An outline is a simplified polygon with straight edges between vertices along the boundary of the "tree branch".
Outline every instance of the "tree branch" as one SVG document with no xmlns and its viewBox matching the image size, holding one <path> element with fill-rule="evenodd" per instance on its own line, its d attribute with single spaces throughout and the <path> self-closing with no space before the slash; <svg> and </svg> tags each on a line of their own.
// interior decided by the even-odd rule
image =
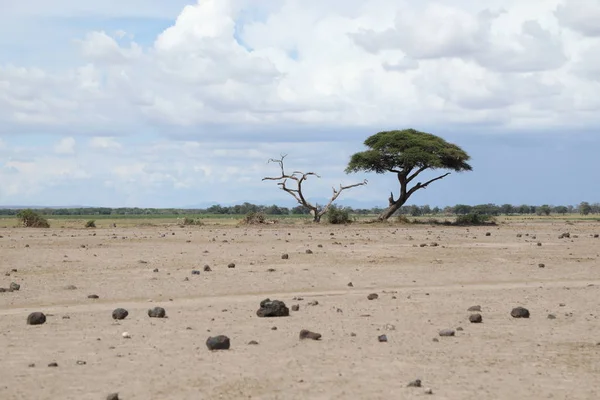
<svg viewBox="0 0 600 400">
<path fill-rule="evenodd" d="M 428 185 L 449 175 L 450 175 L 449 171 L 448 173 L 442 175 L 428 181 L 424 183 L 419 182 L 412 188 L 408 191 L 407 196 L 409 197 L 415 192 L 420 189 L 426 188 Z"/>
<path fill-rule="evenodd" d="M 421 167 L 411 175 L 408 177 L 406 183 L 410 183 L 415 177 L 428 168 L 429 168 L 428 166 L 425 166 Z"/>
<path fill-rule="evenodd" d="M 341 183 L 339 190 L 332 188 L 333 192 L 332 196 L 330 200 L 327 205 L 323 208 L 319 214 L 320 214 L 320 216 L 324 215 L 328 210 L 333 202 L 335 201 L 342 192 L 342 191 L 356 187 L 366 185 L 368 182 L 367 178 L 362 182 L 346 186 L 342 186 Z"/>
</svg>

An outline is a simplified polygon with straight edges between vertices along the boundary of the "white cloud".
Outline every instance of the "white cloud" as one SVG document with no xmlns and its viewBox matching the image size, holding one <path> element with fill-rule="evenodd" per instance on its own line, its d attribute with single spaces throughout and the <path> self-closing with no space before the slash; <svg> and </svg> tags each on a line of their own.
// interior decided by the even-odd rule
<svg viewBox="0 0 600 400">
<path fill-rule="evenodd" d="M 99 32 L 89 32 L 84 40 L 79 41 L 83 57 L 88 60 L 101 64 L 105 63 L 111 65 L 118 65 L 139 58 L 142 54 L 142 49 L 136 43 L 131 42 L 128 48 L 121 47 L 115 38 L 108 36 L 104 31 Z"/>
<path fill-rule="evenodd" d="M 600 1 L 596 0 L 565 0 L 556 8 L 556 15 L 561 24 L 569 28 L 586 36 L 596 37 L 600 37 Z"/>
<path fill-rule="evenodd" d="M 76 142 L 74 138 L 72 137 L 65 137 L 67 138 L 62 138 L 54 147 L 54 149 L 55 153 L 60 154 L 70 155 L 75 153 L 75 148 Z"/>
<path fill-rule="evenodd" d="M 94 137 L 89 140 L 89 147 L 96 149 L 110 149 L 117 150 L 122 148 L 121 144 L 113 137 Z"/>
</svg>

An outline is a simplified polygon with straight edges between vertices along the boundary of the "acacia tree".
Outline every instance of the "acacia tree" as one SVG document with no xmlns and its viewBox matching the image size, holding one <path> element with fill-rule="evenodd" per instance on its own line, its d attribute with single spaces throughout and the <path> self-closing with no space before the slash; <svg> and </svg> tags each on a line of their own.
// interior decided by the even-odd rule
<svg viewBox="0 0 600 400">
<path fill-rule="evenodd" d="M 293 196 L 300 205 L 308 210 L 313 217 L 313 221 L 318 223 L 327 212 L 333 203 L 344 190 L 368 184 L 366 178 L 363 182 L 345 186 L 340 185 L 337 190 L 334 186 L 331 198 L 325 207 L 321 207 L 317 204 L 313 205 L 306 198 L 303 193 L 303 183 L 307 180 L 309 176 L 314 176 L 320 179 L 319 175 L 313 172 L 307 172 L 295 171 L 290 174 L 285 174 L 284 163 L 284 158 L 288 155 L 281 155 L 281 159 L 268 159 L 269 163 L 273 162 L 280 165 L 281 175 L 277 177 L 264 177 L 261 181 L 269 180 L 280 181 L 277 185 L 283 190 Z M 287 187 L 288 180 L 293 182 L 294 187 Z"/>
<path fill-rule="evenodd" d="M 346 173 L 352 173 L 360 171 L 382 173 L 396 173 L 400 188 L 400 192 L 396 200 L 392 191 L 389 201 L 389 206 L 379 215 L 378 219 L 384 221 L 388 219 L 418 190 L 427 188 L 430 184 L 448 176 L 450 171 L 425 182 L 418 182 L 409 188 L 409 184 L 415 180 L 419 174 L 427 170 L 447 169 L 459 172 L 473 170 L 467 162 L 470 158 L 466 152 L 456 145 L 449 143 L 437 136 L 412 129 L 379 132 L 367 138 L 363 144 L 370 149 L 353 154 L 346 169 Z"/>
</svg>

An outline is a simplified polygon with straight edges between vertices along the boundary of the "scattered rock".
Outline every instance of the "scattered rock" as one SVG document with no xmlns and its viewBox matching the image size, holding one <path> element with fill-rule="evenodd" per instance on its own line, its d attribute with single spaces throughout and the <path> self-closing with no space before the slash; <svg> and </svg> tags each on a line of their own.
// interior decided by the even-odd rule
<svg viewBox="0 0 600 400">
<path fill-rule="evenodd" d="M 109 394 L 106 398 L 106 400 L 120 400 L 118 393 L 113 393 Z"/>
<path fill-rule="evenodd" d="M 297 304 L 293 305 L 292 304 L 291 310 L 294 311 L 299 311 L 299 305 Z"/>
<path fill-rule="evenodd" d="M 281 259 L 289 259 L 289 254 L 282 254 Z"/>
<path fill-rule="evenodd" d="M 473 314 L 469 316 L 469 321 L 472 323 L 482 323 L 482 315 L 480 314 Z"/>
<path fill-rule="evenodd" d="M 446 337 L 456 336 L 455 335 L 455 331 L 451 329 L 441 329 L 443 330 L 439 331 L 439 336 Z"/>
<path fill-rule="evenodd" d="M 319 333 L 312 332 L 308 330 L 304 329 L 302 331 L 301 329 L 299 336 L 300 340 L 309 339 L 315 340 L 319 340 L 320 339 L 322 335 Z"/>
<path fill-rule="evenodd" d="M 204 272 L 210 272 L 212 271 L 209 265 L 205 265 L 203 268 Z"/>
<path fill-rule="evenodd" d="M 314 300 L 309 302 L 306 304 L 309 306 L 316 306 L 320 303 L 316 300 Z"/>
<path fill-rule="evenodd" d="M 467 311 L 472 312 L 481 312 L 482 310 L 481 311 L 481 307 L 480 305 L 477 305 L 469 307 Z"/>
<path fill-rule="evenodd" d="M 211 351 L 218 350 L 226 350 L 230 349 L 230 340 L 227 336 L 221 335 L 213 337 L 209 337 L 206 342 L 206 344 L 207 348 Z"/>
<path fill-rule="evenodd" d="M 548 314 L 547 319 L 553 320 L 557 318 L 556 317 L 554 314 Z"/>
<path fill-rule="evenodd" d="M 414 387 L 418 388 L 422 387 L 422 381 L 419 379 L 417 379 L 408 383 L 407 387 Z"/>
<path fill-rule="evenodd" d="M 158 267 L 157 269 L 156 267 L 153 271 L 154 273 L 158 273 L 159 271 Z"/>
<path fill-rule="evenodd" d="M 539 242 L 538 241 L 537 246 L 542 246 L 542 244 L 543 243 Z"/>
<path fill-rule="evenodd" d="M 128 311 L 122 308 L 116 308 L 112 313 L 112 318 L 116 320 L 121 320 L 125 319 L 128 315 Z"/>
<path fill-rule="evenodd" d="M 87 363 L 88 362 L 81 360 L 76 361 L 76 364 L 79 365 L 86 365 Z"/>
<path fill-rule="evenodd" d="M 522 236 L 522 234 L 517 234 L 516 237 L 521 238 Z"/>
<path fill-rule="evenodd" d="M 20 285 L 14 282 L 11 282 L 9 288 L 10 291 L 19 291 L 20 289 Z"/>
<path fill-rule="evenodd" d="M 253 340 L 252 339 L 249 343 L 248 341 L 248 345 L 258 345 L 259 343 L 257 341 Z"/>
<path fill-rule="evenodd" d="M 55 362 L 51 362 L 53 363 L 49 363 L 48 366 L 49 367 L 58 367 L 58 364 Z"/>
<path fill-rule="evenodd" d="M 388 340 L 386 335 L 385 334 L 383 335 L 378 336 L 378 341 L 381 342 L 387 342 Z"/>
<path fill-rule="evenodd" d="M 92 294 L 87 296 L 89 299 L 99 299 L 99 296 L 95 294 Z"/>
<path fill-rule="evenodd" d="M 235 263 L 229 263 L 228 266 L 228 268 L 234 268 L 236 267 Z"/>
<path fill-rule="evenodd" d="M 285 317 L 289 316 L 289 310 L 285 303 L 281 301 L 277 300 L 272 301 L 267 298 L 260 303 L 260 307 L 257 311 L 257 317 Z"/>
<path fill-rule="evenodd" d="M 353 287 L 354 286 L 352 282 L 350 282 L 346 285 L 349 287 Z"/>
<path fill-rule="evenodd" d="M 164 308 L 160 307 L 156 307 L 152 309 L 149 309 L 148 312 L 148 316 L 152 318 L 165 318 L 166 316 L 166 312 Z"/>
<path fill-rule="evenodd" d="M 545 268 L 545 264 L 543 263 L 539 263 L 538 266 L 540 268 Z"/>
<path fill-rule="evenodd" d="M 485 236 L 489 236 L 487 237 L 491 236 L 491 232 L 487 232 L 486 231 Z"/>
<path fill-rule="evenodd" d="M 126 339 L 130 339 L 131 337 L 131 335 L 127 332 L 123 332 L 122 335 L 122 337 Z"/>
<path fill-rule="evenodd" d="M 511 312 L 511 316 L 514 318 L 529 318 L 530 316 L 530 312 L 526 308 L 520 307 L 515 307 Z"/>
<path fill-rule="evenodd" d="M 200 275 L 200 271 L 198 270 L 192 270 L 191 273 L 193 275 Z"/>
<path fill-rule="evenodd" d="M 74 285 L 68 285 L 63 288 L 66 290 L 75 290 L 78 288 Z"/>
<path fill-rule="evenodd" d="M 374 300 L 379 298 L 378 294 L 374 293 L 370 294 L 367 297 L 368 300 Z"/>
<path fill-rule="evenodd" d="M 433 390 L 430 388 L 428 388 L 423 392 L 428 395 L 432 395 L 433 394 Z"/>
<path fill-rule="evenodd" d="M 44 313 L 40 312 L 34 312 L 30 314 L 29 315 L 27 319 L 27 324 L 30 325 L 40 325 L 45 323 L 46 321 L 46 317 Z"/>
<path fill-rule="evenodd" d="M 313 251 L 309 249 L 306 249 L 305 253 L 308 254 L 313 254 Z"/>
</svg>

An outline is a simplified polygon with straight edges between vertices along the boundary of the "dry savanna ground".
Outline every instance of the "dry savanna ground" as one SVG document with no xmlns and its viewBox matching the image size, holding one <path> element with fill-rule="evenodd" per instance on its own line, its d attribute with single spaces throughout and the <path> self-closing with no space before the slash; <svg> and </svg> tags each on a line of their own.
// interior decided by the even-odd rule
<svg viewBox="0 0 600 400">
<path fill-rule="evenodd" d="M 600 255 L 599 222 L 534 221 L 512 222 L 494 227 L 462 227 L 353 224 L 349 226 L 278 224 L 266 226 L 176 226 L 26 229 L 0 228 L 0 287 L 8 288 L 12 281 L 20 285 L 20 290 L 0 293 L 0 399 L 103 399 L 117 391 L 120 399 L 367 399 L 600 399 Z M 289 317 L 259 318 L 255 312 L 264 298 L 284 301 L 288 307 L 300 305 Z M 231 338 L 230 350 L 208 351 L 206 338 L 222 334 Z M 27 316 L 37 310 L 47 315 L 44 325 L 26 325 Z M 480 304 L 483 323 L 469 323 L 469 307 Z M 167 319 L 148 318 L 148 308 L 165 307 Z M 301 328 L 322 334 L 321 340 L 299 340 Z M 511 310 L 519 305 L 531 311 L 528 319 L 511 317 Z M 110 314 L 119 306 L 130 311 L 127 319 L 115 321 Z M 455 330 L 453 338 L 438 335 L 442 328 Z M 423 387 L 406 387 L 414 379 L 421 379 Z M 558 238 L 562 232 L 570 232 L 570 238 Z M 387 342 L 379 342 L 378 336 L 387 335 Z M 367 300 L 371 293 L 379 294 L 377 299 Z"/>
</svg>

